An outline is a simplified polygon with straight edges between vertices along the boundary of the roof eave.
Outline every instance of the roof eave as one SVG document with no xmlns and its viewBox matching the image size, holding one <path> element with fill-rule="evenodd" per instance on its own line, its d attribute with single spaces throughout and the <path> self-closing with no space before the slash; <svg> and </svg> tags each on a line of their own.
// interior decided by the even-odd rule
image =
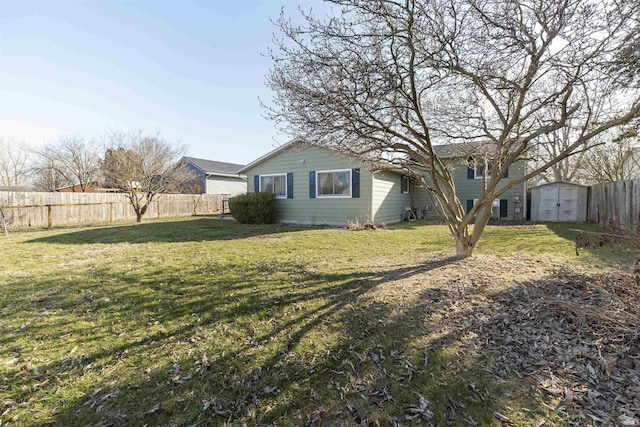
<svg viewBox="0 0 640 427">
<path fill-rule="evenodd" d="M 271 151 L 260 157 L 237 171 L 238 174 L 242 174 L 248 170 L 265 161 L 273 157 L 283 150 L 294 144 L 294 143 L 301 142 L 301 138 L 293 138 L 287 142 Z"/>
<path fill-rule="evenodd" d="M 229 173 L 211 172 L 206 172 L 206 175 L 209 176 L 231 177 L 234 178 L 246 178 L 246 175 L 238 174 L 240 173 Z"/>
</svg>

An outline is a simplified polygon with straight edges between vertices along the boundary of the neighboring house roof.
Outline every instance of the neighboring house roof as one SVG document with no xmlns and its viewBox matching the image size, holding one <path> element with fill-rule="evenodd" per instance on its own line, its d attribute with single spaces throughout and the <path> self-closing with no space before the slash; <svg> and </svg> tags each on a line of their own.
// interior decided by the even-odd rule
<svg viewBox="0 0 640 427">
<path fill-rule="evenodd" d="M 257 165 L 275 156 L 280 152 L 296 143 L 302 141 L 298 138 L 295 138 L 278 147 L 262 156 L 250 163 L 235 172 L 241 174 L 252 168 Z"/>
<path fill-rule="evenodd" d="M 242 164 L 236 164 L 196 158 L 185 156 L 183 159 L 207 175 L 228 176 L 238 176 L 238 170 L 244 167 Z"/>
</svg>

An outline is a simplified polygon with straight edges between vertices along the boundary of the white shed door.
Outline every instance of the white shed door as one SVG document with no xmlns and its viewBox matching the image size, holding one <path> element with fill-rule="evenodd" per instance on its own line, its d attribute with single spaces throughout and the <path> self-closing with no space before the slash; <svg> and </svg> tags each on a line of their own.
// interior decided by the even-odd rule
<svg viewBox="0 0 640 427">
<path fill-rule="evenodd" d="M 539 192 L 538 221 L 545 221 L 558 222 L 558 204 L 559 196 L 558 187 L 552 186 L 539 187 Z"/>
<path fill-rule="evenodd" d="M 562 186 L 559 188 L 558 205 L 559 203 L 558 221 L 567 222 L 577 221 L 578 215 L 578 188 L 574 186 Z"/>
</svg>

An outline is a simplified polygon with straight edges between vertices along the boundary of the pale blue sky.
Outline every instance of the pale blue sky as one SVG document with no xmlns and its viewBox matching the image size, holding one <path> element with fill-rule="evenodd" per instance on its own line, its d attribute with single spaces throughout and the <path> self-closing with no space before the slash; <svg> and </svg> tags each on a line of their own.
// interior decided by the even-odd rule
<svg viewBox="0 0 640 427">
<path fill-rule="evenodd" d="M 264 55 L 276 29 L 269 18 L 277 18 L 282 6 L 288 15 L 299 16 L 298 8 L 326 8 L 319 0 L 171 1 L 140 1 L 0 0 L 0 138 L 22 141 L 34 146 L 66 134 L 99 136 L 109 129 L 142 129 L 153 132 L 159 131 L 164 138 L 189 145 L 191 156 L 246 164 L 287 140 L 288 136 L 277 133 L 272 123 L 263 118 L 258 98 L 269 101 L 271 94 L 263 82 L 271 62 Z"/>
</svg>

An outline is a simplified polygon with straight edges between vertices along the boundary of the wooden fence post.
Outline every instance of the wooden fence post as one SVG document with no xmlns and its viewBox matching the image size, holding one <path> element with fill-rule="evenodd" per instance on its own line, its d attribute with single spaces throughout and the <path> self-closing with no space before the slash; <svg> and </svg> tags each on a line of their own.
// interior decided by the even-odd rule
<svg viewBox="0 0 640 427">
<path fill-rule="evenodd" d="M 113 222 L 114 220 L 114 204 L 115 203 L 111 202 L 109 204 L 109 222 Z"/>
<path fill-rule="evenodd" d="M 160 200 L 157 200 L 157 218 L 160 218 L 161 217 L 160 210 Z"/>
<path fill-rule="evenodd" d="M 53 223 L 52 218 L 52 205 L 50 204 L 47 205 L 47 216 L 48 228 L 52 228 Z"/>
</svg>

